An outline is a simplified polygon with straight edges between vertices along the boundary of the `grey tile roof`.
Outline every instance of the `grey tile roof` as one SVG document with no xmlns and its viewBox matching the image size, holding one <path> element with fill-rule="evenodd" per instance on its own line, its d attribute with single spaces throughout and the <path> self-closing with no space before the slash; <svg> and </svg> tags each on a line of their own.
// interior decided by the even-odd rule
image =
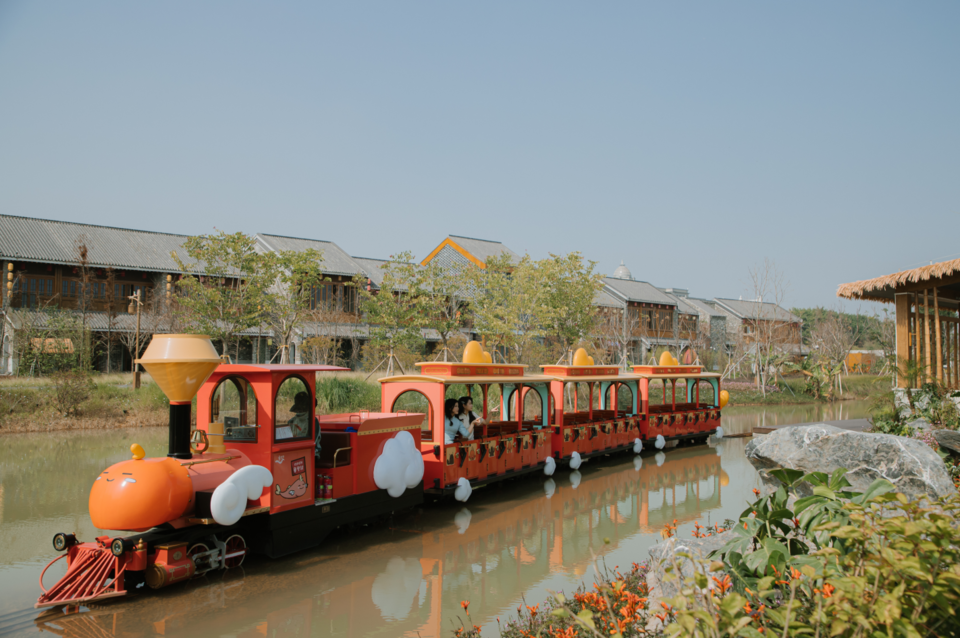
<svg viewBox="0 0 960 638">
<path fill-rule="evenodd" d="M 685 298 L 665 292 L 664 293 L 674 300 L 680 314 L 693 315 L 699 316 L 700 312 L 699 308 L 688 302 Z"/>
<path fill-rule="evenodd" d="M 702 314 L 709 316 L 725 316 L 722 312 L 718 311 L 715 306 L 704 299 L 688 297 L 684 300 L 690 305 L 697 309 Z"/>
<path fill-rule="evenodd" d="M 661 291 L 651 284 L 642 281 L 604 277 L 603 281 L 606 286 L 611 289 L 621 297 L 634 302 L 652 303 L 665 305 L 676 306 L 676 301 L 666 294 Z"/>
<path fill-rule="evenodd" d="M 352 259 L 362 267 L 364 273 L 373 283 L 377 288 L 381 287 L 383 280 L 383 276 L 382 265 L 388 263 L 388 260 L 381 259 L 367 258 L 353 256 Z"/>
<path fill-rule="evenodd" d="M 119 313 L 114 317 L 112 327 L 107 312 L 88 312 L 86 319 L 88 329 L 94 332 L 105 332 L 109 329 L 113 332 L 134 332 L 136 328 L 136 316 L 125 313 Z M 22 329 L 25 324 L 43 328 L 47 326 L 50 318 L 49 314 L 41 311 L 22 309 L 10 309 L 9 314 L 9 320 L 15 329 Z M 141 322 L 142 335 L 151 331 L 149 316 L 143 316 Z M 69 313 L 79 322 L 81 317 L 78 311 L 65 311 Z"/>
<path fill-rule="evenodd" d="M 623 308 L 624 303 L 604 290 L 600 290 L 595 295 L 593 301 L 593 305 L 602 307 Z"/>
<path fill-rule="evenodd" d="M 519 260 L 520 256 L 498 241 L 487 240 L 450 235 L 449 239 L 461 247 L 479 260 L 485 263 L 491 257 L 506 253 L 514 259 Z"/>
<path fill-rule="evenodd" d="M 721 298 L 715 298 L 716 303 L 741 319 L 749 319 L 759 316 L 760 319 L 793 322 L 800 322 L 801 319 L 778 305 L 768 302 L 762 302 L 755 300 L 737 300 Z"/>
<path fill-rule="evenodd" d="M 82 237 L 88 249 L 88 259 L 93 267 L 127 268 L 146 271 L 179 272 L 179 268 L 171 256 L 171 251 L 177 251 L 183 259 L 187 257 L 183 245 L 189 236 L 14 216 L 0 214 L 0 258 L 14 260 L 33 261 L 63 264 L 75 264 L 77 260 L 76 241 Z"/>
<path fill-rule="evenodd" d="M 255 238 L 265 249 L 273 251 L 301 251 L 312 248 L 322 253 L 323 260 L 322 271 L 327 274 L 351 276 L 366 272 L 359 264 L 336 244 L 330 241 L 288 237 L 258 233 Z"/>
</svg>

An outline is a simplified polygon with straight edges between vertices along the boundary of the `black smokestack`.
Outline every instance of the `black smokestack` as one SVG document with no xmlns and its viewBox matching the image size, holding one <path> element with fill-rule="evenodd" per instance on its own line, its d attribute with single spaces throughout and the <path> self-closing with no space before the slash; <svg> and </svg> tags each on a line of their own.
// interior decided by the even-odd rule
<svg viewBox="0 0 960 638">
<path fill-rule="evenodd" d="M 169 416 L 169 440 L 168 457 L 179 459 L 192 459 L 192 454 L 190 448 L 191 420 L 191 402 L 179 403 L 171 402 Z"/>
</svg>

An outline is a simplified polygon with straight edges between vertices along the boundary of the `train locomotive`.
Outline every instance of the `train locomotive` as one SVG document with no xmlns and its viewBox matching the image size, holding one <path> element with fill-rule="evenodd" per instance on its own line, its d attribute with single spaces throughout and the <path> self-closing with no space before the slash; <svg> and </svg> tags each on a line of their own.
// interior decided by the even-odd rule
<svg viewBox="0 0 960 638">
<path fill-rule="evenodd" d="M 72 534 L 56 533 L 52 544 L 61 553 L 41 572 L 38 607 L 73 605 L 120 596 L 145 585 L 153 590 L 215 570 L 237 567 L 251 551 L 277 557 L 318 545 L 336 527 L 415 507 L 427 498 L 468 500 L 474 488 L 538 471 L 550 476 L 562 464 L 574 469 L 590 457 L 620 452 L 640 453 L 645 443 L 662 449 L 670 439 L 694 444 L 721 432 L 719 415 L 727 396 L 719 390 L 719 378 L 695 366 L 681 366 L 666 353 L 659 366 L 635 366 L 631 374 L 611 366 L 596 366 L 581 348 L 569 366 L 542 366 L 542 374 L 528 374 L 524 365 L 495 364 L 476 341 L 468 343 L 461 362 L 420 362 L 420 374 L 381 378 L 382 412 L 316 415 L 316 373 L 345 370 L 329 365 L 224 364 L 207 337 L 196 335 L 156 335 L 139 361 L 170 400 L 168 456 L 148 459 L 139 444 L 131 446 L 132 458 L 106 468 L 93 482 L 88 508 L 95 527 L 127 533 L 81 542 Z M 450 440 L 444 433 L 444 403 L 452 387 L 479 388 L 481 417 L 471 439 Z M 49 590 L 43 586 L 48 567 L 66 557 L 67 571 Z M 396 407 L 409 392 L 427 404 L 426 412 L 407 412 Z M 587 405 L 578 405 L 579 392 L 573 392 L 573 410 L 567 410 L 564 394 L 569 386 L 587 386 Z M 663 383 L 663 403 L 650 405 L 650 384 Z M 499 406 L 491 410 L 487 396 L 495 385 L 499 390 Z M 622 410 L 617 392 L 629 391 L 631 408 Z M 710 401 L 700 402 L 700 383 L 711 385 Z M 191 431 L 191 404 L 197 398 L 197 428 Z M 540 405 L 539 414 L 524 414 L 527 402 Z"/>
</svg>

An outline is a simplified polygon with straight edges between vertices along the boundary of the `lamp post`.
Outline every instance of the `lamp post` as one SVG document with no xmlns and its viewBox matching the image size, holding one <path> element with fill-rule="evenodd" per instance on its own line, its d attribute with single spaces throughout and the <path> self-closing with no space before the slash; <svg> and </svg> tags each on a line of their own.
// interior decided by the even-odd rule
<svg viewBox="0 0 960 638">
<path fill-rule="evenodd" d="M 131 301 L 128 307 L 128 313 L 133 315 L 135 304 L 136 320 L 135 345 L 135 356 L 133 360 L 133 378 L 132 385 L 134 390 L 139 389 L 140 385 L 139 358 L 140 354 L 139 343 L 140 325 L 142 301 L 141 300 L 141 290 L 137 289 L 134 294 L 129 297 Z"/>
</svg>

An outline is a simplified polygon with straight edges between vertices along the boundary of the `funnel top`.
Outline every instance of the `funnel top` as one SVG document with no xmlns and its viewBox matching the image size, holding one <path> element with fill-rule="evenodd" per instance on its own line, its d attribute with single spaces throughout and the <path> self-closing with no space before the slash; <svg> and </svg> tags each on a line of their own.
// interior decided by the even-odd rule
<svg viewBox="0 0 960 638">
<path fill-rule="evenodd" d="M 191 401 L 199 388 L 209 377 L 220 363 L 220 359 L 208 336 L 202 335 L 177 334 L 167 334 L 154 336 L 141 358 L 137 360 L 158 384 L 170 401 L 177 402 Z"/>
</svg>

